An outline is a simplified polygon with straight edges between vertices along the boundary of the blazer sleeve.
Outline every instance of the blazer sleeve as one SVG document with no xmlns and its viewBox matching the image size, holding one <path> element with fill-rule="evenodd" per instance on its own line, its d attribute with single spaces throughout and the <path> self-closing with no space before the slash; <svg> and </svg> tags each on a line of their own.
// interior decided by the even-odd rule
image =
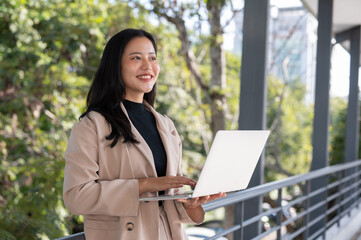
<svg viewBox="0 0 361 240">
<path fill-rule="evenodd" d="M 139 187 L 137 179 L 128 179 L 100 180 L 98 175 L 99 167 L 99 143 L 98 145 L 99 138 L 94 117 L 91 121 L 88 117 L 84 117 L 81 121 L 74 126 L 71 132 L 65 156 L 64 184 L 63 187 L 63 198 L 65 205 L 70 212 L 77 215 L 84 214 L 98 214 L 114 216 L 130 217 L 138 215 L 139 201 Z"/>
<path fill-rule="evenodd" d="M 203 213 L 203 217 L 202 221 L 198 222 L 194 222 L 189 216 L 186 211 L 182 203 L 180 202 L 174 201 L 176 208 L 177 209 L 179 218 L 181 223 L 190 224 L 201 224 L 204 220 L 205 212 L 203 208 L 202 206 Z M 178 133 L 175 127 L 173 122 L 169 119 L 170 124 L 171 132 L 175 134 L 175 135 L 179 140 L 179 146 L 180 150 L 179 153 L 179 157 L 178 161 L 179 163 L 177 171 L 177 175 L 179 176 L 183 176 L 182 172 L 181 172 L 182 152 L 182 146 L 180 138 Z"/>
</svg>

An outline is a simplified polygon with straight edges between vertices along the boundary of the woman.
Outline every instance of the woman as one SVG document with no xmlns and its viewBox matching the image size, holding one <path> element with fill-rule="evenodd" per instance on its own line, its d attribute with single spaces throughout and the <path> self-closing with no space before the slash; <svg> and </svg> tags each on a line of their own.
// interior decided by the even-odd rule
<svg viewBox="0 0 361 240">
<path fill-rule="evenodd" d="M 66 162 L 65 166 L 63 196 L 66 207 L 74 214 L 83 214 L 86 240 L 105 239 L 115 240 L 124 239 L 187 239 L 181 227 L 181 223 L 200 224 L 204 218 L 204 210 L 200 205 L 225 195 L 223 193 L 186 200 L 155 202 L 138 202 L 139 197 L 156 195 L 160 192 L 172 193 L 180 191 L 183 185 L 196 185 L 195 181 L 182 176 L 180 169 L 182 151 L 180 138 L 171 120 L 155 111 L 153 107 L 156 90 L 156 82 L 160 69 L 157 60 L 157 48 L 153 36 L 142 30 L 126 29 L 113 36 L 106 45 L 97 71 L 87 97 L 87 111 L 80 116 L 80 120 L 72 129 L 65 155 Z"/>
</svg>

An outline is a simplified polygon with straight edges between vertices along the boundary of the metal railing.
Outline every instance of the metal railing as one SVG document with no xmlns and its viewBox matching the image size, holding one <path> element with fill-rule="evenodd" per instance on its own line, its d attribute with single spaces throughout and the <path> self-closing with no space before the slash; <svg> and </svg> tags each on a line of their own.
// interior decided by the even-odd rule
<svg viewBox="0 0 361 240">
<path fill-rule="evenodd" d="M 203 206 L 206 212 L 234 204 L 239 204 L 241 209 L 235 217 L 240 224 L 235 225 L 218 233 L 206 240 L 213 240 L 231 233 L 238 233 L 239 239 L 244 239 L 243 235 L 244 228 L 252 224 L 261 222 L 263 217 L 276 216 L 274 224 L 251 239 L 261 239 L 269 234 L 276 233 L 277 239 L 281 239 L 286 236 L 280 232 L 290 224 L 297 225 L 291 231 L 287 231 L 287 239 L 293 239 L 300 236 L 304 239 L 316 239 L 321 236 L 324 240 L 326 231 L 332 226 L 336 224 L 340 227 L 340 220 L 346 215 L 350 215 L 351 210 L 360 206 L 361 202 L 361 160 L 327 167 L 305 174 L 295 176 L 285 179 L 268 183 L 241 191 L 234 193 L 228 194 L 227 197 L 210 202 Z M 277 196 L 274 200 L 276 207 L 270 209 L 248 219 L 244 219 L 243 213 L 244 203 L 247 200 L 268 195 L 273 191 L 277 191 Z M 282 205 L 282 200 L 284 200 L 284 189 L 295 186 L 299 187 L 301 193 L 295 198 L 288 201 L 286 205 Z M 316 189 L 312 189 L 312 182 L 322 177 L 327 179 L 327 184 L 321 188 Z M 61 240 L 76 240 L 85 239 L 83 233 L 80 233 L 61 238 Z M 322 228 L 314 232 L 309 231 L 310 227 L 322 220 L 325 222 Z M 289 215 L 286 218 L 284 213 L 292 208 L 298 209 L 293 216 Z M 325 209 L 324 212 L 316 217 L 311 218 L 313 212 L 320 209 Z M 324 193 L 326 197 L 317 202 L 313 200 L 317 195 Z M 312 206 L 309 204 L 312 200 Z"/>
<path fill-rule="evenodd" d="M 235 193 L 229 194 L 226 198 L 213 201 L 204 205 L 205 210 L 208 211 L 234 204 L 239 203 L 241 208 L 239 215 L 235 217 L 240 223 L 209 238 L 206 240 L 212 240 L 233 232 L 239 231 L 239 239 L 243 239 L 243 229 L 253 223 L 259 222 L 264 216 L 277 215 L 274 226 L 264 231 L 252 239 L 260 239 L 276 231 L 277 239 L 282 239 L 281 229 L 292 223 L 298 222 L 298 225 L 293 232 L 287 233 L 287 239 L 293 239 L 301 235 L 303 239 L 315 239 L 321 236 L 325 239 L 326 230 L 335 224 L 340 227 L 340 219 L 347 214 L 350 215 L 351 210 L 360 205 L 361 201 L 361 190 L 360 186 L 361 180 L 360 176 L 361 172 L 361 160 L 358 161 L 326 167 L 309 173 L 295 176 L 286 179 L 268 183 Z M 243 212 L 244 201 L 257 197 L 261 197 L 275 190 L 277 191 L 277 197 L 275 200 L 277 206 L 259 214 L 249 219 L 243 219 Z M 296 198 L 289 201 L 286 205 L 282 205 L 283 195 L 283 189 L 297 185 L 303 187 L 303 191 Z M 311 190 L 311 182 L 321 177 L 328 177 L 328 184 L 319 189 Z M 321 220 L 324 220 L 326 224 L 319 230 L 310 234 L 309 228 Z M 289 209 L 296 206 L 296 209 L 300 209 L 295 215 L 288 218 L 280 217 Z M 323 213 L 313 219 L 309 218 L 312 212 L 323 207 L 326 206 Z M 312 207 L 309 202 L 316 196 L 325 192 L 327 197 L 318 202 L 312 202 Z"/>
</svg>

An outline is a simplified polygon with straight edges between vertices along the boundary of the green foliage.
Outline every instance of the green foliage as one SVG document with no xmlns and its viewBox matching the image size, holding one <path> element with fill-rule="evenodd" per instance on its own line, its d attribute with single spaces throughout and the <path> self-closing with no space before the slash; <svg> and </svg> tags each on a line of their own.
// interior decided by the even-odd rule
<svg viewBox="0 0 361 240">
<path fill-rule="evenodd" d="M 313 113 L 313 106 L 304 104 L 305 86 L 297 80 L 292 82 L 288 85 L 271 76 L 268 80 L 268 89 L 267 128 L 272 130 L 267 146 L 265 176 L 267 182 L 277 180 L 284 177 L 308 172 L 310 169 L 310 165 L 312 158 L 312 135 Z M 345 141 L 346 127 L 347 103 L 344 99 L 338 97 L 330 98 L 330 141 L 329 164 L 332 165 L 344 162 Z"/>
<path fill-rule="evenodd" d="M 1 54 L 0 71 L 0 130 L 1 161 L 0 182 L 0 239 L 41 239 L 54 238 L 81 231 L 82 216 L 71 216 L 62 203 L 62 191 L 64 160 L 63 155 L 71 128 L 85 107 L 85 98 L 92 78 L 99 62 L 99 58 L 107 39 L 121 29 L 126 27 L 143 28 L 155 34 L 159 48 L 159 59 L 162 70 L 159 78 L 157 108 L 173 118 L 184 141 L 185 172 L 189 172 L 190 177 L 197 175 L 205 155 L 200 129 L 204 129 L 210 140 L 207 118 L 210 114 L 206 105 L 196 105 L 197 90 L 180 53 L 180 43 L 174 30 L 159 23 L 154 25 L 148 24 L 148 15 L 140 10 L 133 13 L 126 4 L 111 4 L 106 1 L 99 1 L 95 3 L 91 1 L 13 1 L 1 2 L 0 13 L 4 17 L 0 24 L 0 31 L 5 38 L 1 38 L 0 43 Z"/>
<path fill-rule="evenodd" d="M 78 225 L 79 217 L 71 217 L 62 203 L 62 190 L 64 162 L 63 157 L 70 129 L 77 120 L 85 105 L 85 97 L 96 69 L 110 29 L 118 31 L 129 23 L 134 25 L 135 21 L 128 6 L 123 4 L 111 4 L 106 1 L 83 1 L 7 0 L 0 3 L 0 83 L 0 160 L 0 239 L 51 239 L 72 233 Z M 119 28 L 115 30 L 116 22 L 117 20 Z M 108 16 L 109 11 L 112 15 Z"/>
<path fill-rule="evenodd" d="M 177 38 L 176 33 L 171 29 L 163 29 L 163 34 L 158 43 L 159 47 L 159 54 L 158 58 L 161 66 L 161 73 L 157 85 L 158 89 L 156 107 L 160 112 L 165 113 L 174 120 L 175 124 L 183 143 L 183 160 L 182 167 L 183 171 L 188 177 L 197 178 L 205 160 L 206 152 L 206 146 L 211 144 L 212 138 L 210 127 L 211 115 L 210 106 L 202 101 L 202 93 L 194 81 L 190 73 L 180 52 L 181 43 Z M 227 129 L 236 129 L 238 117 L 238 99 L 240 88 L 239 74 L 240 64 L 240 59 L 230 53 L 226 53 L 226 63 L 227 87 L 225 91 L 228 105 Z M 207 81 L 210 81 L 210 77 L 209 48 L 205 37 L 201 37 L 195 47 L 195 52 L 199 54 L 203 53 L 203 57 L 200 62 L 201 73 Z"/>
<path fill-rule="evenodd" d="M 342 99 L 343 98 L 338 98 L 340 97 L 331 99 L 330 104 L 331 108 L 330 115 L 330 147 L 329 164 L 332 165 L 344 162 L 345 154 L 344 150 L 345 148 L 346 125 L 347 107 L 347 102 Z"/>
<path fill-rule="evenodd" d="M 183 171 L 189 177 L 197 177 L 204 160 L 205 152 L 203 147 L 202 136 L 203 130 L 209 134 L 207 118 L 210 113 L 208 107 L 204 104 L 197 102 L 200 93 L 195 84 L 180 52 L 181 43 L 178 39 L 175 30 L 169 27 L 164 27 L 160 38 L 158 33 L 158 48 L 159 46 L 158 59 L 160 62 L 161 70 L 157 86 L 157 99 L 156 106 L 157 110 L 168 115 L 174 121 L 183 143 Z M 203 116 L 205 110 L 207 117 Z"/>
<path fill-rule="evenodd" d="M 232 54 L 226 51 L 226 77 L 227 75 L 226 84 L 226 97 L 227 101 L 228 113 L 226 117 L 227 120 L 226 125 L 226 129 L 234 130 L 239 128 L 238 127 L 239 103 L 240 87 L 240 83 L 241 83 L 240 79 L 241 59 L 240 57 Z"/>
<path fill-rule="evenodd" d="M 266 181 L 272 181 L 277 180 L 285 176 L 290 176 L 307 172 L 309 171 L 312 151 L 312 145 L 311 145 L 313 110 L 312 106 L 307 106 L 304 101 L 305 93 L 305 86 L 298 79 L 288 84 L 287 84 L 271 76 L 268 80 L 268 92 L 267 99 L 268 103 L 267 114 L 267 126 L 272 132 L 268 141 L 266 156 L 266 162 L 265 175 Z"/>
</svg>

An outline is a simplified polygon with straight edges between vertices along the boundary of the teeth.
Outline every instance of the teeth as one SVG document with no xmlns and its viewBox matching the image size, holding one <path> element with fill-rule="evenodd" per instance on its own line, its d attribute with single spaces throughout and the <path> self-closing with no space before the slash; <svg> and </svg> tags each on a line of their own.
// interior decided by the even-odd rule
<svg viewBox="0 0 361 240">
<path fill-rule="evenodd" d="M 138 76 L 138 78 L 145 79 L 149 79 L 152 77 L 149 75 L 140 75 L 142 76 Z"/>
</svg>

